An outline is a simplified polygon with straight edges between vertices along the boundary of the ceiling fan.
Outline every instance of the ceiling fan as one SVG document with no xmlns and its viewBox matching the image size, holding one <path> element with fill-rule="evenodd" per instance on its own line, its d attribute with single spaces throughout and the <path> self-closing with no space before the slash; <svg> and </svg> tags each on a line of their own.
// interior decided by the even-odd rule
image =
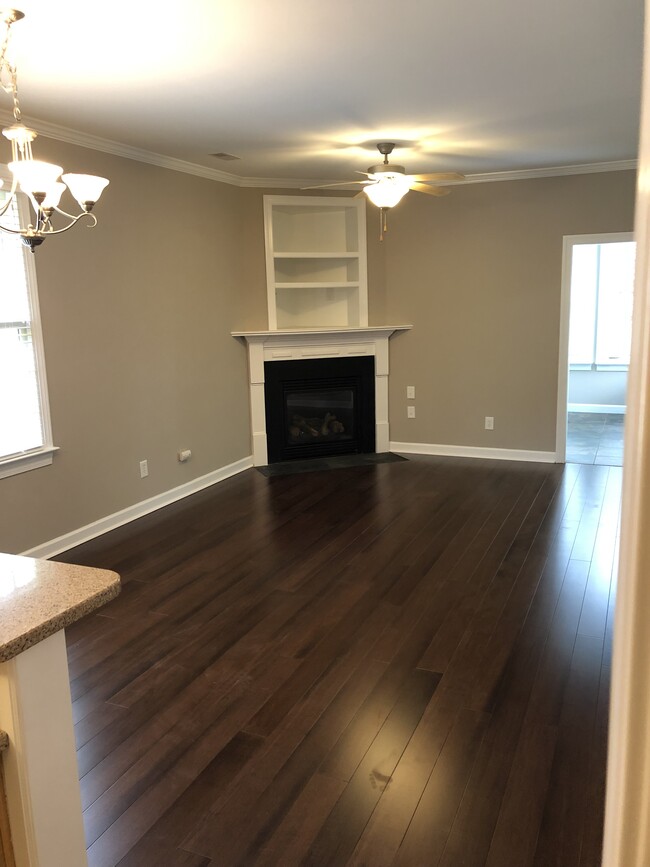
<svg viewBox="0 0 650 867">
<path fill-rule="evenodd" d="M 357 172 L 367 177 L 364 179 L 306 187 L 302 189 L 317 189 L 359 184 L 364 186 L 357 196 L 364 194 L 380 209 L 380 240 L 383 240 L 383 234 L 387 229 L 387 210 L 397 204 L 409 190 L 412 190 L 434 196 L 446 196 L 450 191 L 446 187 L 436 186 L 435 182 L 458 181 L 464 180 L 464 175 L 453 172 L 445 172 L 408 175 L 404 166 L 389 163 L 388 157 L 396 146 L 393 142 L 381 142 L 375 145 L 384 158 L 382 163 L 369 167 L 367 172 Z"/>
</svg>

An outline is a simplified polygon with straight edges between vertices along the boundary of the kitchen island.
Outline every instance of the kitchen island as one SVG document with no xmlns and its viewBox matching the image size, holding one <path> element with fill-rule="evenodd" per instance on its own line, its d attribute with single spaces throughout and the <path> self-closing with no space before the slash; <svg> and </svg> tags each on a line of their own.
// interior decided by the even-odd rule
<svg viewBox="0 0 650 867">
<path fill-rule="evenodd" d="M 109 571 L 0 553 L 0 728 L 8 734 L 8 745 L 3 754 L 7 805 L 16 867 L 84 867 L 87 863 L 82 819 L 64 631 L 65 627 L 98 608 L 119 594 L 120 586 L 119 575 Z"/>
</svg>

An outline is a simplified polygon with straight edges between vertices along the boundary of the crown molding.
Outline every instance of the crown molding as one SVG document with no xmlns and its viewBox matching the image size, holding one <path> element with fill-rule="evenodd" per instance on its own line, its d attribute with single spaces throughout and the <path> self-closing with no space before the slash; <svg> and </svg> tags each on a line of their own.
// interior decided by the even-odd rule
<svg viewBox="0 0 650 867">
<path fill-rule="evenodd" d="M 326 179 L 302 178 L 270 178 L 240 177 L 238 185 L 242 187 L 296 189 L 307 189 L 319 185 L 337 184 L 340 190 L 358 190 L 358 185 L 354 182 L 344 185 L 342 185 L 340 180 Z M 313 194 L 318 191 L 309 191 Z"/>
<path fill-rule="evenodd" d="M 638 159 L 624 160 L 550 167 L 534 169 L 502 171 L 498 172 L 468 174 L 463 182 L 455 181 L 447 183 L 450 185 L 472 183 L 479 183 L 499 181 L 508 181 L 566 176 L 617 171 L 637 170 L 638 165 Z"/>
<path fill-rule="evenodd" d="M 23 118 L 26 125 L 33 127 L 40 136 L 157 166 L 241 187 L 241 178 L 224 171 L 203 166 L 183 160 L 149 151 L 54 124 L 34 118 L 29 119 Z M 0 112 L 0 124 L 14 123 L 13 117 L 5 112 Z"/>
<path fill-rule="evenodd" d="M 48 138 L 168 169 L 201 177 L 215 181 L 246 188 L 297 189 L 318 185 L 337 184 L 338 190 L 358 190 L 358 185 L 354 183 L 344 186 L 340 184 L 340 180 L 305 178 L 269 178 L 241 177 L 219 169 L 204 166 L 71 129 L 34 118 L 26 122 L 34 127 L 38 134 Z M 450 181 L 440 185 L 453 185 L 556 177 L 617 171 L 636 170 L 638 166 L 637 159 L 625 160 L 529 169 L 467 174 L 463 181 Z M 8 112 L 0 111 L 0 124 L 13 124 L 13 118 Z"/>
</svg>

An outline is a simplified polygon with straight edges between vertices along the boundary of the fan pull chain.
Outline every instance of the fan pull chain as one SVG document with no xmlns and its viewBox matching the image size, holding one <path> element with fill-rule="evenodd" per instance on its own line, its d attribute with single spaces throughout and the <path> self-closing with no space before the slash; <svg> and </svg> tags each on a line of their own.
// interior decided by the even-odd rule
<svg viewBox="0 0 650 867">
<path fill-rule="evenodd" d="M 388 208 L 379 208 L 380 226 L 380 241 L 384 241 L 384 235 L 388 230 L 387 224 L 387 220 Z"/>
</svg>

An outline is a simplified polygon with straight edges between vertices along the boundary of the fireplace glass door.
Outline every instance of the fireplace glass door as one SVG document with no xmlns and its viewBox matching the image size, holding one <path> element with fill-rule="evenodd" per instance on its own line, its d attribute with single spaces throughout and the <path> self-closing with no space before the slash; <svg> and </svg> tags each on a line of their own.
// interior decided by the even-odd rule
<svg viewBox="0 0 650 867">
<path fill-rule="evenodd" d="M 313 444 L 318 442 L 351 441 L 355 439 L 355 388 L 302 388 L 298 390 L 291 390 L 285 393 L 286 442 L 290 445 L 307 442 Z"/>
<path fill-rule="evenodd" d="M 374 357 L 361 357 L 265 362 L 265 402 L 268 457 L 269 462 L 325 456 L 374 452 L 375 445 Z"/>
</svg>

